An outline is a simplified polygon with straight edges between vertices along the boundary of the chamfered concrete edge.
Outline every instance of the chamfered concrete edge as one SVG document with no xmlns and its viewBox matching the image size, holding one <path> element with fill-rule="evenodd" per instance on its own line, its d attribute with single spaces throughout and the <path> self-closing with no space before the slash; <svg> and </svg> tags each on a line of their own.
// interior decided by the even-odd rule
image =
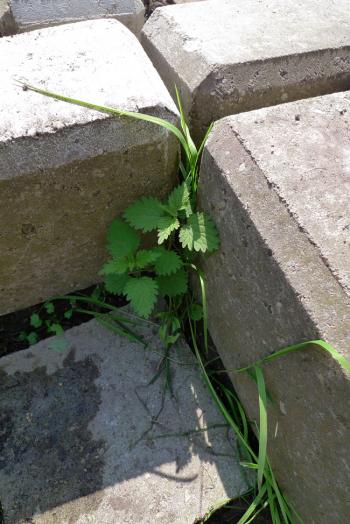
<svg viewBox="0 0 350 524">
<path fill-rule="evenodd" d="M 173 10 L 190 8 L 186 4 L 160 8 L 152 15 L 143 28 L 141 35 L 141 43 L 158 71 L 173 98 L 176 84 L 183 99 L 185 112 L 190 122 L 194 138 L 197 142 L 202 138 L 211 123 L 228 115 L 301 99 L 345 90 L 349 87 L 350 77 L 350 68 L 343 67 L 349 60 L 350 46 L 328 48 L 326 44 L 318 49 L 314 49 L 278 56 L 269 53 L 261 59 L 251 60 L 244 63 L 220 64 L 202 55 L 199 48 L 196 52 L 183 49 L 184 34 L 176 30 L 176 23 L 172 18 Z M 250 84 L 254 77 L 254 86 L 247 89 Z M 285 77 L 280 76 L 283 71 L 288 72 Z M 268 85 L 265 78 L 269 78 Z"/>
<path fill-rule="evenodd" d="M 132 12 L 111 14 L 103 16 L 92 16 L 76 18 L 59 19 L 47 20 L 40 22 L 23 24 L 19 21 L 17 21 L 10 8 L 7 0 L 0 0 L 3 2 L 9 7 L 3 12 L 1 3 L 0 6 L 0 36 L 8 36 L 16 34 L 65 24 L 76 23 L 83 21 L 98 19 L 115 19 L 119 21 L 140 39 L 141 30 L 145 22 L 145 8 L 141 0 L 135 0 Z"/>
<path fill-rule="evenodd" d="M 268 320 L 264 327 L 259 329 L 258 338 L 249 337 L 249 330 L 254 331 L 254 311 L 249 312 L 249 305 L 245 304 L 245 311 L 252 315 L 246 336 L 248 341 L 244 347 L 238 347 L 235 330 L 244 330 L 234 319 L 235 311 L 228 303 L 218 308 L 218 292 L 221 303 L 228 298 L 220 295 L 219 286 L 230 287 L 227 263 L 236 263 L 235 258 L 227 259 L 230 255 L 222 250 L 207 259 L 204 264 L 207 282 L 209 329 L 226 368 L 230 370 L 245 366 L 285 346 L 308 340 L 323 338 L 350 360 L 350 301 L 320 257 L 317 249 L 309 241 L 276 193 L 272 190 L 251 155 L 240 142 L 234 127 L 234 117 L 229 117 L 217 123 L 205 149 L 201 170 L 200 201 L 203 208 L 217 220 L 220 206 L 219 195 L 227 191 L 232 213 L 236 215 L 236 221 L 249 221 L 251 229 L 257 228 L 253 236 L 267 267 L 273 263 L 279 272 L 275 277 L 278 283 L 287 290 L 285 299 L 291 301 L 291 318 L 285 317 L 286 328 L 279 339 L 269 333 Z M 264 367 L 267 386 L 276 402 L 273 406 L 269 403 L 269 456 L 277 478 L 290 501 L 310 524 L 337 524 L 345 521 L 350 509 L 347 500 L 347 487 L 349 483 L 349 474 L 345 463 L 338 464 L 338 457 L 348 455 L 349 442 L 345 411 L 350 399 L 350 379 L 342 367 L 323 351 L 312 349 L 272 362 Z M 250 417 L 258 421 L 258 404 L 256 386 L 248 377 L 229 371 L 230 376 Z M 250 178 L 230 193 L 226 177 L 233 181 L 232 172 L 237 173 L 241 162 L 249 165 Z M 217 222 L 220 232 L 229 218 L 226 213 Z M 225 273 L 224 281 L 217 276 L 223 269 Z M 232 244 L 228 237 L 225 247 L 227 251 Z M 316 432 L 322 425 L 322 416 L 325 421 L 323 431 Z M 294 269 L 287 264 L 293 259 Z M 313 418 L 318 422 L 314 426 L 310 422 Z M 239 297 L 235 297 L 236 302 L 239 308 Z M 334 441 L 328 439 L 330 431 Z"/>
<path fill-rule="evenodd" d="M 342 287 L 320 255 L 318 248 L 309 239 L 304 231 L 300 229 L 296 219 L 289 211 L 277 192 L 271 186 L 253 157 L 251 152 L 246 150 L 235 128 L 235 116 L 230 116 L 217 121 L 205 146 L 201 169 L 201 183 L 199 187 L 200 205 L 204 207 L 210 212 L 210 196 L 205 199 L 205 187 L 206 181 L 205 170 L 209 160 L 215 164 L 217 170 L 223 169 L 223 165 L 228 165 L 233 161 L 232 155 L 224 156 L 233 140 L 240 145 L 236 148 L 245 158 L 249 158 L 256 172 L 254 191 L 247 186 L 242 190 L 235 192 L 235 197 L 239 200 L 243 210 L 248 210 L 265 243 L 273 247 L 273 258 L 282 269 L 287 281 L 296 291 L 307 313 L 312 321 L 317 323 L 318 331 L 327 337 L 330 343 L 334 343 L 343 354 L 350 359 L 350 301 L 345 291 Z M 339 327 L 329 323 L 329 315 L 334 313 L 335 306 L 340 323 L 342 336 L 339 336 Z M 311 278 L 301 278 L 304 274 L 301 270 L 306 262 L 309 266 Z M 296 270 L 288 264 L 289 259 L 294 261 Z M 219 254 L 215 254 L 207 260 L 212 262 Z M 288 230 L 288 234 L 281 234 L 282 227 Z M 218 164 L 217 159 L 224 160 L 223 164 Z M 258 186 L 260 191 L 255 191 Z M 263 351 L 260 356 L 265 356 Z M 224 173 L 228 173 L 227 167 Z"/>
</svg>

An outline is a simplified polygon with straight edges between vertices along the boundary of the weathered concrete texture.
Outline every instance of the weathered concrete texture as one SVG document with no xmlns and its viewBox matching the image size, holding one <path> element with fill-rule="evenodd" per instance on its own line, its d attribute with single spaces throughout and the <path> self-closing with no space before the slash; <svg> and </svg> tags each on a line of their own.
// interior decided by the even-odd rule
<svg viewBox="0 0 350 524">
<path fill-rule="evenodd" d="M 235 369 L 249 364 L 285 346 L 312 339 L 324 339 L 350 359 L 350 124 L 350 93 L 340 93 L 232 116 L 217 123 L 206 147 L 201 169 L 200 201 L 202 205 L 215 219 L 221 235 L 221 250 L 205 262 L 210 331 L 227 369 Z M 314 348 L 278 360 L 265 366 L 267 386 L 276 404 L 269 403 L 269 454 L 277 477 L 286 494 L 308 524 L 335 524 L 348 521 L 350 510 L 350 378 L 333 359 L 321 351 Z M 248 377 L 232 373 L 231 377 L 250 416 L 257 418 L 256 386 Z"/>
<path fill-rule="evenodd" d="M 144 47 L 159 71 L 169 90 L 173 93 L 175 84 L 180 89 L 186 110 L 189 115 L 195 138 L 202 136 L 211 122 L 228 115 L 298 99 L 346 89 L 350 86 L 350 22 L 348 0 L 322 0 L 215 0 L 169 7 L 157 10 L 144 27 L 141 39 Z"/>
<path fill-rule="evenodd" d="M 226 497 L 235 496 L 248 488 L 238 461 L 237 445 L 202 381 L 192 353 L 184 342 L 171 352 L 171 371 L 173 395 L 163 393 L 164 375 L 151 385 L 151 380 L 157 372 L 163 350 L 159 338 L 152 333 L 154 327 L 141 329 L 141 333 L 150 346 L 146 349 L 104 329 L 95 321 L 69 330 L 65 335 L 69 347 L 60 353 L 49 348 L 54 338 L 43 341 L 27 350 L 0 359 L 1 452 L 0 491 L 7 524 L 30 521 L 34 524 L 193 524 L 195 519 L 204 515 L 209 506 Z"/>
<path fill-rule="evenodd" d="M 41 0 L 8 0 L 8 5 L 11 10 L 13 23 L 5 34 L 12 34 L 68 23 L 93 19 L 106 18 L 115 18 L 124 24 L 134 33 L 139 37 L 144 21 L 145 10 L 141 0 L 59 0 L 44 2 Z M 0 28 L 2 18 L 0 6 Z"/>
<path fill-rule="evenodd" d="M 25 307 L 59 293 L 82 288 L 97 281 L 97 273 L 105 257 L 105 237 L 107 224 L 130 203 L 143 195 L 164 195 L 171 187 L 176 178 L 178 146 L 176 140 L 163 128 L 130 119 L 110 118 L 104 114 L 54 100 L 14 86 L 13 78 L 20 73 L 31 83 L 70 96 L 99 104 L 150 113 L 177 122 L 177 110 L 157 73 L 135 37 L 121 24 L 114 20 L 84 22 L 37 31 L 0 40 L 1 91 L 0 105 L 0 314 Z"/>
<path fill-rule="evenodd" d="M 10 35 L 16 33 L 16 26 L 7 0 L 0 0 L 0 37 Z"/>
</svg>

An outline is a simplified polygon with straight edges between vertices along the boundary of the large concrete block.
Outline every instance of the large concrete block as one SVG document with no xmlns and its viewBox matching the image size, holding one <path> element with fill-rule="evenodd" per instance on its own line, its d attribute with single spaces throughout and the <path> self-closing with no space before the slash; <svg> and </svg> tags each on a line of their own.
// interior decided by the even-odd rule
<svg viewBox="0 0 350 524">
<path fill-rule="evenodd" d="M 221 250 L 205 262 L 210 332 L 227 369 L 232 370 L 245 366 L 285 346 L 312 339 L 324 339 L 350 360 L 350 93 L 339 93 L 228 117 L 216 124 L 205 151 L 201 169 L 200 201 L 202 205 L 215 219 L 221 235 Z M 308 524 L 337 524 L 347 522 L 350 514 L 350 378 L 330 356 L 315 348 L 282 358 L 264 367 L 268 388 L 276 404 L 269 403 L 269 453 L 275 473 L 288 497 Z M 231 372 L 231 377 L 251 417 L 258 418 L 256 386 L 248 377 Z"/>
<path fill-rule="evenodd" d="M 168 7 L 156 11 L 144 27 L 141 39 L 144 47 L 159 71 L 169 90 L 173 93 L 175 83 L 180 90 L 196 137 L 202 136 L 211 122 L 228 115 L 294 100 L 347 89 L 350 81 L 350 22 L 348 0 L 282 0 L 214 0 Z"/>
<path fill-rule="evenodd" d="M 50 348 L 55 339 L 43 341 L 27 350 L 0 359 L 0 403 L 1 423 L 0 496 L 4 508 L 6 524 L 29 523 L 38 524 L 191 524 L 206 513 L 210 506 L 227 497 L 234 497 L 246 490 L 248 486 L 239 463 L 237 444 L 212 400 L 200 376 L 198 367 L 189 348 L 182 342 L 171 357 L 171 375 L 173 395 L 164 392 L 164 376 L 152 384 L 164 347 L 149 325 L 140 332 L 150 344 L 147 349 L 105 330 L 96 320 L 68 331 L 65 336 L 68 347 L 61 354 Z"/>
<path fill-rule="evenodd" d="M 177 111 L 169 94 L 136 38 L 121 24 L 113 19 L 66 25 L 2 39 L 0 43 L 0 224 L 0 314 L 34 304 L 55 294 L 84 287 L 97 281 L 97 272 L 105 257 L 105 236 L 107 224 L 130 203 L 141 196 L 153 194 L 163 196 L 172 186 L 176 178 L 178 146 L 176 140 L 165 130 L 154 125 L 123 118 L 111 118 L 104 114 L 56 101 L 14 86 L 13 76 L 23 75 L 31 83 L 74 97 L 97 103 L 153 114 L 177 122 Z"/>
<path fill-rule="evenodd" d="M 145 10 L 141 0 L 59 0 L 42 2 L 42 0 L 0 0 L 0 35 L 1 33 L 2 21 L 5 26 L 5 21 L 11 19 L 11 25 L 7 21 L 3 34 L 12 34 L 29 31 L 36 29 L 85 20 L 103 18 L 114 18 L 120 21 L 128 27 L 134 33 L 139 37 L 144 21 Z M 7 11 L 2 14 L 1 3 L 7 4 Z"/>
</svg>

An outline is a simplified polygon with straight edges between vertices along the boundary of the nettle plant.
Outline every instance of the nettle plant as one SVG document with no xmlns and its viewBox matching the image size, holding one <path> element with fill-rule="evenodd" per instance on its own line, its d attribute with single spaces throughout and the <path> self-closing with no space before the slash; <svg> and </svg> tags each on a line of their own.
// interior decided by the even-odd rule
<svg viewBox="0 0 350 524">
<path fill-rule="evenodd" d="M 185 181 L 171 192 L 164 202 L 152 197 L 144 197 L 130 205 L 123 214 L 124 220 L 118 218 L 113 221 L 108 230 L 107 239 L 107 247 L 112 258 L 103 267 L 101 273 L 104 277 L 106 289 L 111 293 L 124 294 L 130 302 L 136 314 L 144 318 L 149 318 L 159 297 L 165 297 L 170 305 L 174 300 L 178 306 L 188 293 L 188 271 L 193 269 L 196 256 L 199 252 L 203 254 L 215 251 L 219 245 L 219 237 L 213 221 L 207 214 L 193 210 L 190 187 Z M 156 232 L 158 245 L 149 249 L 139 249 L 141 241 L 139 231 L 143 233 Z"/>
</svg>

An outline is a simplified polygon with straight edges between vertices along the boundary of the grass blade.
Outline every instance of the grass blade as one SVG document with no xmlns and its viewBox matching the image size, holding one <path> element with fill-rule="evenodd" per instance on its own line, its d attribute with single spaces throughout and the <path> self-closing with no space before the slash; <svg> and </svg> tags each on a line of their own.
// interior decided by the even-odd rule
<svg viewBox="0 0 350 524">
<path fill-rule="evenodd" d="M 266 485 L 264 484 L 260 489 L 257 495 L 247 510 L 237 523 L 238 524 L 247 524 L 247 522 L 251 521 L 250 517 L 255 513 L 261 503 L 262 500 L 266 493 Z"/>
<path fill-rule="evenodd" d="M 135 112 L 118 109 L 96 104 L 69 97 L 33 86 L 21 80 L 16 80 L 16 84 L 23 88 L 51 98 L 75 105 L 81 106 L 90 109 L 105 113 L 115 115 L 113 116 L 127 117 L 152 123 L 164 128 L 165 128 L 176 136 L 180 142 L 188 158 L 191 158 L 191 153 L 185 137 L 181 131 L 175 126 L 166 120 L 153 116 Z"/>
<path fill-rule="evenodd" d="M 258 485 L 259 489 L 261 488 L 265 471 L 267 451 L 267 413 L 266 404 L 267 404 L 265 383 L 263 374 L 262 370 L 259 366 L 255 366 L 255 371 L 257 379 L 258 390 L 259 400 L 259 445 L 258 468 Z"/>
</svg>

